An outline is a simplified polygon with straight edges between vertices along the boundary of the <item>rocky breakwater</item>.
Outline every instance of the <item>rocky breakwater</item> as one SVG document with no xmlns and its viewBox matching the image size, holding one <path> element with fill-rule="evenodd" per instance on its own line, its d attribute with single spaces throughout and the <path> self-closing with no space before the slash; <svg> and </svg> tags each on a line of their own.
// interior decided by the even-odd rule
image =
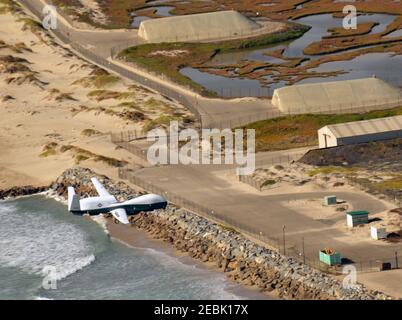
<svg viewBox="0 0 402 320">
<path fill-rule="evenodd" d="M 18 187 L 14 187 L 8 189 L 0 190 L 0 200 L 4 200 L 5 199 L 31 195 L 47 191 L 49 188 L 49 186 L 36 187 L 32 186 L 22 186 Z"/>
<path fill-rule="evenodd" d="M 214 223 L 186 210 L 169 205 L 166 210 L 160 210 L 149 213 L 142 213 L 133 217 L 131 226 L 147 231 L 152 237 L 169 242 L 179 251 L 187 253 L 192 257 L 206 263 L 212 264 L 219 268 L 230 278 L 245 285 L 257 287 L 262 291 L 274 294 L 281 298 L 290 299 L 391 299 L 387 295 L 380 292 L 367 290 L 363 285 L 357 285 L 352 289 L 344 289 L 341 282 L 326 274 L 302 264 L 298 261 L 256 244 L 234 230 Z M 97 175 L 88 169 L 77 168 L 68 170 L 53 184 L 52 189 L 60 196 L 66 196 L 66 187 L 73 184 L 82 195 L 95 195 L 89 180 L 93 176 L 97 176 L 109 191 L 121 200 L 138 195 L 132 189 L 122 182 L 115 183 L 106 177 Z"/>
</svg>

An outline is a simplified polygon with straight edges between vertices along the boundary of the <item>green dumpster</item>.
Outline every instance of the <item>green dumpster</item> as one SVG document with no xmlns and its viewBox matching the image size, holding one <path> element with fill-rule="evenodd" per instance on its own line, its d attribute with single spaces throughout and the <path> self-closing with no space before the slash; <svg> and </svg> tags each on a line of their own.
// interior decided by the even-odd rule
<svg viewBox="0 0 402 320">
<path fill-rule="evenodd" d="M 338 252 L 334 252 L 331 250 L 321 250 L 319 254 L 319 257 L 320 261 L 330 266 L 337 265 L 341 264 L 341 256 Z"/>
</svg>

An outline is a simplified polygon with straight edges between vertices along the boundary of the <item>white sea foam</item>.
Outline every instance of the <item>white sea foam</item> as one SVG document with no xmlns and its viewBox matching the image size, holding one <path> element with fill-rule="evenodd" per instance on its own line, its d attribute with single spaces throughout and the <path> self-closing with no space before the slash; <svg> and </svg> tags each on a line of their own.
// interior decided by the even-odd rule
<svg viewBox="0 0 402 320">
<path fill-rule="evenodd" d="M 55 300 L 50 298 L 40 296 L 36 296 L 35 298 L 34 296 L 34 300 Z"/>
<path fill-rule="evenodd" d="M 109 234 L 109 232 L 107 228 L 107 223 L 105 217 L 101 214 L 95 216 L 91 216 L 92 220 L 93 220 L 100 225 L 106 234 Z M 47 197 L 53 199 L 67 206 L 68 205 L 68 201 L 63 197 L 58 195 L 54 191 L 50 190 L 45 193 L 46 198 Z"/>
<path fill-rule="evenodd" d="M 231 292 L 230 284 L 226 279 L 224 275 L 205 268 L 200 267 L 195 264 L 184 263 L 179 257 L 172 256 L 165 252 L 151 248 L 143 248 L 130 245 L 118 239 L 114 238 L 114 240 L 134 249 L 143 251 L 157 261 L 159 265 L 166 269 L 167 274 L 172 272 L 172 270 L 179 270 L 183 271 L 182 274 L 190 274 L 194 278 L 192 282 L 185 285 L 188 287 L 192 287 L 192 291 L 208 292 L 207 296 L 214 297 L 218 297 L 218 299 L 227 300 L 237 300 L 243 298 Z"/>
<path fill-rule="evenodd" d="M 92 220 L 99 224 L 102 228 L 106 234 L 109 234 L 109 232 L 107 228 L 107 221 L 104 215 L 102 214 L 98 214 L 100 215 L 92 216 L 91 215 Z"/>
<path fill-rule="evenodd" d="M 219 299 L 228 300 L 236 300 L 242 298 L 229 291 L 229 283 L 223 274 L 217 273 L 207 269 L 199 267 L 195 264 L 190 264 L 182 262 L 180 258 L 172 256 L 162 251 L 159 251 L 152 248 L 145 248 L 145 250 L 160 262 L 160 264 L 168 269 L 182 270 L 185 272 L 191 271 L 193 277 L 197 277 L 200 281 L 194 281 L 189 283 L 190 287 L 194 286 L 194 290 L 198 290 L 206 292 L 209 292 L 208 296 L 215 297 L 219 297 Z"/>
<path fill-rule="evenodd" d="M 49 190 L 44 193 L 44 195 L 47 197 L 53 199 L 56 201 L 61 203 L 67 206 L 68 205 L 68 201 L 64 197 L 60 196 L 55 192 L 53 190 Z"/>
<path fill-rule="evenodd" d="M 0 264 L 10 267 L 17 267 L 28 273 L 43 275 L 43 271 L 45 267 L 53 267 L 55 272 L 51 275 L 54 279 L 59 280 L 64 278 L 91 264 L 95 259 L 93 253 L 93 249 L 88 241 L 84 232 L 74 225 L 55 218 L 52 214 L 48 214 L 26 211 L 21 212 L 22 209 L 12 203 L 0 203 Z"/>
</svg>

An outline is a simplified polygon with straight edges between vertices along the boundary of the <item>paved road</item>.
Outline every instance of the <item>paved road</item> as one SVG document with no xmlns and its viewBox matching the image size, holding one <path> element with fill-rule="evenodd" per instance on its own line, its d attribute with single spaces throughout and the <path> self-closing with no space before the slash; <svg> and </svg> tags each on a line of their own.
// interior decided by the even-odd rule
<svg viewBox="0 0 402 320">
<path fill-rule="evenodd" d="M 269 236 L 278 235 L 282 245 L 282 227 L 286 225 L 286 243 L 295 244 L 301 249 L 302 240 L 304 236 L 306 256 L 317 258 L 319 250 L 325 247 L 331 247 L 340 251 L 344 256 L 355 261 L 365 261 L 393 256 L 394 248 L 401 248 L 400 244 L 388 247 L 381 245 L 369 240 L 353 240 L 344 233 L 333 227 L 335 222 L 346 219 L 340 212 L 339 217 L 329 220 L 314 220 L 284 206 L 284 202 L 297 199 L 317 199 L 335 193 L 339 198 L 348 201 L 354 208 L 365 209 L 373 213 L 381 212 L 386 209 L 385 205 L 376 199 L 362 192 L 320 192 L 306 193 L 302 192 L 295 194 L 267 195 L 256 191 L 247 185 L 238 183 L 232 184 L 216 175 L 217 171 L 228 170 L 230 167 L 209 165 L 205 166 L 182 166 L 178 165 L 142 169 L 136 173 L 137 176 L 160 187 L 201 205 L 205 206 L 220 214 L 235 220 Z"/>
<path fill-rule="evenodd" d="M 269 195 L 257 194 L 254 190 L 244 191 L 215 176 L 214 170 L 221 170 L 225 167 L 203 166 L 167 166 L 158 168 L 147 168 L 137 172 L 139 176 L 162 187 L 166 190 L 171 190 L 184 197 L 209 207 L 240 222 L 251 226 L 267 235 L 280 235 L 284 224 L 286 228 L 286 238 L 289 243 L 301 243 L 301 237 L 305 238 L 306 255 L 316 257 L 318 250 L 328 246 L 334 247 L 347 257 L 355 261 L 389 257 L 394 249 L 369 241 L 354 241 L 344 233 L 331 227 L 336 221 L 319 221 L 308 218 L 282 205 L 283 201 L 291 199 L 320 198 L 330 193 L 325 192 L 293 194 L 289 195 Z M 270 101 L 264 100 L 245 99 L 237 102 L 229 100 L 202 98 L 149 77 L 149 82 L 170 88 L 173 92 L 185 95 L 192 105 L 201 114 L 204 123 L 218 122 L 234 126 L 238 117 L 252 121 L 256 114 L 267 113 L 271 109 Z M 135 31 L 118 31 L 92 32 L 72 29 L 62 21 L 58 22 L 72 41 L 84 47 L 101 58 L 109 57 L 111 48 L 129 42 L 135 44 L 138 39 Z M 367 209 L 371 212 L 377 212 L 385 209 L 382 203 L 365 194 L 341 192 L 337 195 L 353 204 L 356 208 Z M 19 0 L 41 11 L 44 4 L 39 0 Z M 401 247 L 395 244 L 395 248 Z"/>
<path fill-rule="evenodd" d="M 159 89 L 164 94 L 170 96 L 175 99 L 180 96 L 194 108 L 198 112 L 202 119 L 203 126 L 207 127 L 211 126 L 221 128 L 233 127 L 268 118 L 280 115 L 279 111 L 273 107 L 269 99 L 257 99 L 251 98 L 230 100 L 224 99 L 210 99 L 202 97 L 184 88 L 168 82 L 160 78 L 152 77 L 150 74 L 136 73 L 148 81 L 147 84 L 154 89 Z M 85 30 L 73 28 L 64 18 L 59 16 L 58 23 L 58 31 L 63 33 L 70 41 L 83 47 L 104 60 L 110 58 L 112 49 L 117 47 L 122 48 L 138 44 L 139 40 L 137 30 L 107 30 L 103 31 Z M 43 0 L 20 0 L 19 2 L 26 5 L 31 11 L 41 12 L 44 5 Z M 92 58 L 87 55 L 86 58 L 94 62 Z M 135 70 L 130 69 L 130 71 L 135 73 Z"/>
</svg>

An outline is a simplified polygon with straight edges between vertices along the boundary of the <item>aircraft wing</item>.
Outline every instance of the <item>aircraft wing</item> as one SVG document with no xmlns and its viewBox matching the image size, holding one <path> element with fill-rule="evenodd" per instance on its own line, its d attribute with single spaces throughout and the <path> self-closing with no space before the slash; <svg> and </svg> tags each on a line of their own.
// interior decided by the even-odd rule
<svg viewBox="0 0 402 320">
<path fill-rule="evenodd" d="M 127 214 L 125 209 L 120 208 L 118 209 L 112 210 L 111 212 L 114 218 L 115 218 L 120 222 L 124 224 L 128 224 L 130 223 L 128 219 Z"/>
<path fill-rule="evenodd" d="M 91 180 L 98 194 L 102 197 L 111 196 L 110 194 L 98 180 L 99 179 L 93 178 L 91 178 Z"/>
</svg>

